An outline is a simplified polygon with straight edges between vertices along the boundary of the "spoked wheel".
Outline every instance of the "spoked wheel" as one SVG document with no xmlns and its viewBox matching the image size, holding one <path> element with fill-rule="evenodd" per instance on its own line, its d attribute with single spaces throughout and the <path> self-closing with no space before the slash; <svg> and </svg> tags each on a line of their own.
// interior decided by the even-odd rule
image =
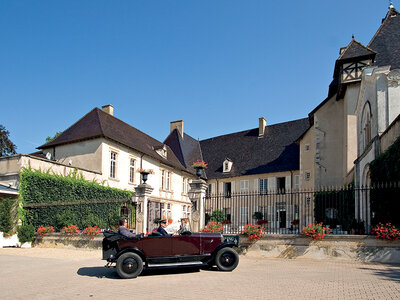
<svg viewBox="0 0 400 300">
<path fill-rule="evenodd" d="M 224 271 L 230 271 L 234 270 L 237 266 L 239 262 L 239 257 L 236 251 L 231 248 L 223 248 L 217 252 L 216 259 L 215 257 L 215 262 L 219 270 Z"/>
<path fill-rule="evenodd" d="M 135 278 L 142 272 L 143 268 L 143 261 L 139 255 L 135 253 L 129 252 L 130 253 L 125 253 L 120 256 L 117 261 L 116 266 L 116 270 L 119 276 L 122 278 L 126 279 Z"/>
</svg>

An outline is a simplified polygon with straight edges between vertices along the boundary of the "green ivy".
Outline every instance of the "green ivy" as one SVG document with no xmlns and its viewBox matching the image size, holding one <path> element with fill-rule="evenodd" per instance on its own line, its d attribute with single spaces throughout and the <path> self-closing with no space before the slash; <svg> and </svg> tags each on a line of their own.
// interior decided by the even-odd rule
<svg viewBox="0 0 400 300">
<path fill-rule="evenodd" d="M 121 205 L 129 203 L 132 196 L 132 192 L 103 186 L 95 182 L 86 181 L 79 173 L 75 171 L 64 177 L 60 175 L 53 174 L 49 171 L 33 170 L 29 168 L 24 168 L 20 175 L 20 192 L 21 202 L 24 207 L 26 223 L 34 225 L 36 229 L 39 225 L 52 226 L 56 229 L 60 230 L 61 228 L 70 224 L 76 224 L 80 228 L 97 225 L 101 228 L 106 228 L 110 225 L 117 225 L 117 218 Z"/>
<path fill-rule="evenodd" d="M 399 217 L 400 206 L 399 195 L 400 191 L 399 187 L 392 184 L 400 181 L 400 136 L 387 150 L 370 163 L 370 172 L 371 182 L 374 187 L 371 191 L 371 209 L 373 213 L 372 225 L 376 225 L 380 222 L 385 223 L 390 222 L 395 225 L 400 226 L 400 215 Z"/>
<path fill-rule="evenodd" d="M 1 200 L 0 201 L 0 231 L 4 233 L 5 234 L 11 234 L 15 232 L 15 230 L 18 218 L 17 209 L 17 199 L 5 198 Z"/>
<path fill-rule="evenodd" d="M 385 182 L 393 182 L 400 181 L 400 136 L 385 152 L 378 156 L 375 160 L 370 163 L 370 170 L 371 182 L 374 184 Z"/>
</svg>

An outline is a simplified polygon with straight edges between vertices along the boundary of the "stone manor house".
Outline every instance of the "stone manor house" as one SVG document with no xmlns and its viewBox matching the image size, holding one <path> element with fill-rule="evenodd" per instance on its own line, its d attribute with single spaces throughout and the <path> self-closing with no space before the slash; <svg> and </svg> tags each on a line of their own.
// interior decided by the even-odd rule
<svg viewBox="0 0 400 300">
<path fill-rule="evenodd" d="M 233 194 L 262 193 L 272 191 L 294 191 L 304 189 L 314 189 L 324 186 L 342 186 L 354 181 L 356 185 L 369 184 L 369 163 L 389 147 L 400 134 L 400 13 L 391 5 L 382 23 L 368 45 L 363 45 L 353 37 L 348 45 L 340 49 L 339 56 L 334 65 L 334 71 L 327 98 L 320 103 L 306 118 L 277 124 L 268 124 L 264 117 L 259 118 L 258 127 L 198 141 L 185 133 L 183 120 L 171 122 L 169 135 L 162 143 L 114 116 L 114 107 L 109 105 L 93 109 L 53 140 L 39 147 L 39 153 L 21 154 L 0 158 L 0 191 L 17 193 L 20 170 L 29 165 L 33 168 L 45 170 L 50 168 L 56 173 L 65 175 L 76 168 L 88 180 L 96 179 L 111 187 L 134 191 L 141 182 L 138 168 L 151 169 L 155 172 L 146 182 L 154 189 L 149 197 L 148 217 L 146 221 L 149 228 L 156 217 L 164 216 L 176 222 L 183 217 L 191 217 L 192 203 L 189 198 L 190 182 L 197 178 L 191 165 L 198 160 L 205 160 L 209 165 L 202 178 L 208 185 L 207 195 L 219 194 L 228 197 Z M 252 215 L 252 211 L 242 211 L 239 213 Z"/>
</svg>

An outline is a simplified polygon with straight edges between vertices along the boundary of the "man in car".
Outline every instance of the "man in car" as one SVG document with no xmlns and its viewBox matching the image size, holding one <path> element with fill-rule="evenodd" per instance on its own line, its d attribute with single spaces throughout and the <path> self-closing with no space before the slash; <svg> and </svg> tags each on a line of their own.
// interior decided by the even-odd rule
<svg viewBox="0 0 400 300">
<path fill-rule="evenodd" d="M 130 238 L 134 238 L 137 236 L 134 233 L 130 232 L 130 231 L 127 227 L 127 220 L 123 217 L 119 219 L 119 226 L 118 233 L 126 237 Z"/>
<path fill-rule="evenodd" d="M 167 223 L 165 219 L 164 219 L 160 221 L 160 225 L 157 230 L 157 232 L 158 232 L 163 236 L 170 236 L 164 228 L 167 227 Z"/>
</svg>

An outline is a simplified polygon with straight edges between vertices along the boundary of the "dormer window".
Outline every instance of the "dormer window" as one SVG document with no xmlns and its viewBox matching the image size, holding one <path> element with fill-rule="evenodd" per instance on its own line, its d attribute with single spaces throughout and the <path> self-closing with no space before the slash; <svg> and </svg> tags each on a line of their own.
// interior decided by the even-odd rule
<svg viewBox="0 0 400 300">
<path fill-rule="evenodd" d="M 223 163 L 223 172 L 225 173 L 230 172 L 232 167 L 233 163 L 230 159 L 225 159 L 225 161 Z"/>
<path fill-rule="evenodd" d="M 155 147 L 154 150 L 161 156 L 166 159 L 167 157 L 167 150 L 166 145 L 164 145 L 160 147 Z"/>
</svg>

